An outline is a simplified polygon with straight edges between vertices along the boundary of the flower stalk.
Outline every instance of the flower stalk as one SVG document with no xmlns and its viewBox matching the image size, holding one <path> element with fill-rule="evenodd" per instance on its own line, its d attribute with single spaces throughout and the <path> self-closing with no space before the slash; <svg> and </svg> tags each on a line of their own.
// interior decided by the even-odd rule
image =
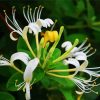
<svg viewBox="0 0 100 100">
<path fill-rule="evenodd" d="M 42 68 L 45 68 L 45 66 L 49 59 L 52 55 L 56 47 L 59 42 L 64 29 L 63 25 L 60 29 L 58 38 L 50 49 L 45 60 L 44 61 Z"/>
<path fill-rule="evenodd" d="M 78 38 L 77 40 L 76 38 L 75 41 L 72 47 L 67 51 L 58 58 L 53 61 L 53 63 L 55 63 L 64 59 L 69 55 L 71 51 L 79 42 Z"/>
</svg>

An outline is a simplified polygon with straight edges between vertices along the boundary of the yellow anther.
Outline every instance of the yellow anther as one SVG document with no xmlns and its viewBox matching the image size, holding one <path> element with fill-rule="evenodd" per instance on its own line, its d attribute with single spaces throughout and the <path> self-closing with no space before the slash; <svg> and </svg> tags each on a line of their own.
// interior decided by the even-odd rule
<svg viewBox="0 0 100 100">
<path fill-rule="evenodd" d="M 46 31 L 45 33 L 41 33 L 42 36 L 44 36 L 44 43 L 43 47 L 45 47 L 45 46 L 48 41 L 53 42 L 55 42 L 58 38 L 58 32 L 56 31 Z"/>
</svg>

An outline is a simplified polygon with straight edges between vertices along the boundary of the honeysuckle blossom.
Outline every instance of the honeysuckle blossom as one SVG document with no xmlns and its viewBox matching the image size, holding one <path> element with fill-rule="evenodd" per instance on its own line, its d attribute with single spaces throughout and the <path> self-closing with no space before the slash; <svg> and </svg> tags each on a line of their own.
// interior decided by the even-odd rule
<svg viewBox="0 0 100 100">
<path fill-rule="evenodd" d="M 40 19 L 41 14 L 43 7 L 41 6 L 38 7 L 40 8 L 36 7 L 35 9 L 33 13 L 32 14 L 32 9 L 28 7 L 27 12 L 26 14 L 25 11 L 25 7 L 23 7 L 23 14 L 28 23 L 28 25 L 25 25 L 29 27 L 29 31 L 31 34 L 33 30 L 34 34 L 36 34 L 40 32 L 41 32 L 41 30 L 42 26 L 48 28 L 46 27 L 50 27 L 53 23 L 53 21 L 49 18 L 42 20 L 44 19 Z M 10 34 L 10 38 L 15 41 L 18 39 L 14 37 L 13 34 L 15 32 L 22 36 L 23 30 L 19 25 L 15 17 L 15 11 L 16 11 L 14 7 L 12 7 L 12 21 L 6 13 L 4 9 L 5 16 L 5 20 L 7 24 L 12 30 L 12 32 Z M 36 12 L 37 9 L 37 14 Z"/>
<path fill-rule="evenodd" d="M 84 63 L 79 67 L 77 67 L 73 77 L 71 78 L 70 79 L 79 87 L 80 91 L 81 89 L 80 94 L 81 92 L 84 93 L 94 92 L 97 93 L 91 89 L 94 87 L 100 85 L 100 84 L 96 84 L 96 80 L 97 80 L 99 76 L 100 78 L 100 67 L 88 68 L 87 69 L 88 63 L 87 59 L 85 62 L 84 60 Z M 87 79 L 83 79 L 76 76 L 78 72 L 83 72 L 89 76 L 89 78 Z M 77 90 L 76 92 L 78 92 Z"/>
<path fill-rule="evenodd" d="M 92 51 L 90 50 L 93 49 L 89 43 L 86 47 L 85 45 L 87 41 L 87 39 L 78 47 L 74 47 L 71 51 L 69 55 L 68 55 L 64 61 L 64 63 L 65 65 L 70 64 L 75 65 L 73 66 L 78 66 L 79 68 L 80 64 L 79 61 L 84 61 L 88 59 L 86 58 L 92 55 L 97 51 L 95 49 L 92 53 L 88 53 Z M 63 43 L 61 47 L 66 49 L 65 50 L 65 51 L 69 50 L 72 46 L 72 43 L 69 41 L 67 41 Z"/>
<path fill-rule="evenodd" d="M 15 86 L 19 87 L 18 88 L 18 90 L 22 88 L 23 86 L 23 91 L 25 88 L 26 94 L 25 93 L 26 100 L 30 100 L 31 98 L 30 93 L 30 89 L 31 83 L 30 85 L 32 78 L 32 74 L 33 72 L 36 68 L 39 62 L 39 59 L 37 58 L 33 58 L 35 59 L 30 60 L 26 66 L 23 76 L 24 82 L 21 83 Z"/>
<path fill-rule="evenodd" d="M 28 22 L 29 31 L 31 34 L 33 30 L 34 34 L 36 34 L 40 32 L 41 32 L 41 28 L 44 27 L 46 28 L 49 27 L 55 23 L 49 18 L 43 19 L 40 18 L 43 7 L 42 6 L 36 7 L 35 8 L 32 14 L 32 7 L 31 9 L 28 5 L 28 8 L 25 14 L 25 7 L 23 7 L 23 14 L 27 22 Z M 36 13 L 36 11 L 37 11 L 37 12 Z"/>
<path fill-rule="evenodd" d="M 10 59 L 10 60 L 7 59 L 1 55 L 0 60 L 0 66 L 13 66 L 15 60 L 20 60 L 24 62 L 26 65 L 28 63 L 30 59 L 29 55 L 23 52 L 19 52 L 12 54 L 11 58 Z"/>
</svg>

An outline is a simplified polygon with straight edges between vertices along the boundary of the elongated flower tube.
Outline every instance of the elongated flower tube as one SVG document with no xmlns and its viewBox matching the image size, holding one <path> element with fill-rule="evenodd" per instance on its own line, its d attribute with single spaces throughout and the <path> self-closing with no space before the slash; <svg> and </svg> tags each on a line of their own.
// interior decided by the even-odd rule
<svg viewBox="0 0 100 100">
<path fill-rule="evenodd" d="M 27 22 L 28 22 L 29 31 L 31 34 L 33 30 L 34 34 L 39 34 L 37 33 L 41 32 L 41 28 L 44 27 L 46 28 L 49 27 L 55 23 L 49 18 L 43 19 L 40 18 L 43 7 L 42 6 L 36 7 L 35 8 L 33 12 L 32 11 L 32 7 L 31 9 L 28 5 L 28 8 L 26 12 L 25 11 L 25 7 L 23 7 L 23 14 Z"/>
<path fill-rule="evenodd" d="M 33 58 L 35 59 L 30 60 L 26 66 L 26 68 L 23 75 L 24 81 L 25 82 L 23 82 L 16 86 L 18 86 L 18 89 L 20 89 L 24 86 L 23 90 L 24 88 L 26 92 L 25 96 L 26 98 L 26 100 L 30 100 L 31 98 L 30 93 L 30 89 L 31 83 L 30 85 L 32 78 L 32 74 L 33 72 L 36 68 L 39 62 L 39 59 L 37 58 Z"/>
<path fill-rule="evenodd" d="M 88 53 L 91 52 L 92 48 L 93 49 L 89 43 L 87 46 L 83 46 L 86 44 L 87 40 L 87 39 L 78 47 L 74 47 L 71 51 L 69 55 L 68 55 L 64 61 L 64 63 L 65 65 L 70 64 L 75 65 L 73 66 L 78 66 L 79 68 L 80 64 L 79 61 L 84 61 L 88 59 L 86 58 L 92 55 L 97 51 L 95 49 L 92 53 Z M 67 41 L 63 43 L 61 47 L 66 49 L 65 50 L 65 51 L 69 50 L 72 46 L 72 43 L 69 41 Z"/>
</svg>

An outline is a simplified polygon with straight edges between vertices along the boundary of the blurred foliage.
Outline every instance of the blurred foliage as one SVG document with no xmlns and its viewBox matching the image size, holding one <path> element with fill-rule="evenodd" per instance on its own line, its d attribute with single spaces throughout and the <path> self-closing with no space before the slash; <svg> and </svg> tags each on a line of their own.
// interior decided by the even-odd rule
<svg viewBox="0 0 100 100">
<path fill-rule="evenodd" d="M 30 5 L 33 9 L 37 6 L 41 5 L 44 6 L 44 9 L 41 17 L 44 18 L 52 18 L 53 20 L 57 19 L 58 21 L 55 27 L 55 30 L 58 30 L 61 25 L 65 25 L 65 29 L 62 37 L 62 41 L 67 40 L 69 40 L 73 42 L 76 38 L 79 38 L 80 42 L 81 43 L 87 36 L 89 39 L 89 40 L 94 48 L 98 49 L 97 50 L 96 54 L 89 58 L 90 62 L 89 65 L 92 66 L 100 66 L 100 62 L 99 64 L 100 58 L 100 33 L 100 0 L 0 0 L 0 52 L 2 55 L 3 53 L 5 57 L 9 58 L 11 54 L 17 51 L 18 49 L 18 51 L 22 50 L 17 48 L 22 46 L 19 43 L 17 47 L 16 46 L 16 42 L 11 41 L 9 37 L 10 30 L 5 23 L 4 19 L 4 15 L 3 10 L 6 10 L 8 15 L 12 18 L 11 11 L 12 6 L 15 6 L 16 8 L 16 18 L 19 23 L 22 27 L 28 24 L 26 22 L 23 18 L 22 7 L 25 6 Z M 75 100 L 72 98 L 74 97 L 70 95 L 72 92 L 75 96 L 73 88 L 72 90 L 64 88 L 59 88 L 59 94 L 57 87 L 54 92 L 52 89 L 50 90 L 41 89 L 40 84 L 44 84 L 44 85 L 46 88 L 51 84 L 49 84 L 51 80 L 55 82 L 61 82 L 61 86 L 60 87 L 66 83 L 66 85 L 71 84 L 69 85 L 73 85 L 73 84 L 66 82 L 65 81 L 65 80 L 52 79 L 52 76 L 50 80 L 46 81 L 46 83 L 45 85 L 44 83 L 46 76 L 42 82 L 38 84 L 40 86 L 34 85 L 33 87 L 32 96 L 34 99 L 35 100 L 48 100 L 56 100 L 54 99 L 61 100 L 57 98 L 59 95 L 61 99 L 62 100 L 64 99 L 62 95 L 63 93 L 66 99 L 67 100 Z M 7 92 L 12 88 L 15 90 L 15 87 L 8 87 L 12 85 L 8 85 L 10 84 L 14 84 L 15 83 L 11 82 L 15 78 L 14 75 L 15 71 L 11 69 L 4 66 L 4 68 L 0 67 L 0 92 L 0 100 L 4 100 L 3 97 L 10 98 L 6 100 L 15 100 L 14 97 L 18 100 L 18 98 L 23 99 L 22 97 L 23 93 L 21 96 L 20 92 L 17 93 Z M 98 100 L 99 96 L 95 94 L 90 94 L 92 93 L 83 95 L 83 100 L 89 100 L 87 99 L 94 100 Z M 95 89 L 98 91 L 99 91 L 99 95 L 100 93 L 100 87 L 99 87 Z M 36 75 L 37 76 L 37 80 L 39 80 L 39 77 Z M 54 93 L 56 95 L 51 95 Z M 40 96 L 40 98 L 36 98 L 39 96 Z M 4 84 L 7 83 L 7 86 Z M 10 75 L 14 74 L 13 75 L 13 76 Z M 52 92 L 47 92 L 50 91 Z"/>
</svg>

